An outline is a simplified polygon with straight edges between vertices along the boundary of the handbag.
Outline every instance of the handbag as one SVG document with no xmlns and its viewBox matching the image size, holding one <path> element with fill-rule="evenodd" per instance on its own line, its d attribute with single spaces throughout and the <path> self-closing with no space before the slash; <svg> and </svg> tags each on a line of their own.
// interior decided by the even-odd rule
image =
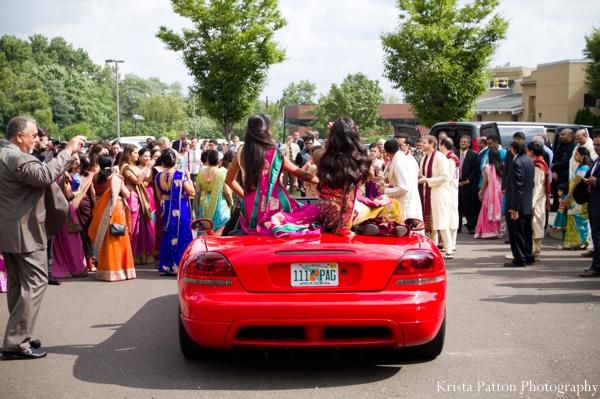
<svg viewBox="0 0 600 399">
<path fill-rule="evenodd" d="M 110 228 L 109 230 L 111 235 L 116 236 L 125 236 L 126 232 L 126 225 L 122 224 L 112 223 L 110 224 Z"/>
<path fill-rule="evenodd" d="M 576 186 L 575 187 L 573 193 L 573 198 L 577 204 L 582 205 L 588 203 L 590 198 L 590 193 L 588 189 L 589 186 L 581 182 Z"/>
<path fill-rule="evenodd" d="M 45 202 L 46 216 L 44 227 L 47 239 L 54 237 L 58 232 L 65 222 L 69 209 L 69 205 L 60 187 L 56 183 L 52 183 L 51 185 L 45 188 L 44 201 Z"/>
</svg>

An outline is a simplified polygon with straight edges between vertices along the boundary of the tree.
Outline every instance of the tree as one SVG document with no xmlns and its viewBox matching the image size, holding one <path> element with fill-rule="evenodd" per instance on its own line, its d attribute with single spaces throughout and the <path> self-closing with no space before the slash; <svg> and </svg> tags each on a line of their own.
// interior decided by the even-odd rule
<svg viewBox="0 0 600 399">
<path fill-rule="evenodd" d="M 281 17 L 277 0 L 171 0 L 173 10 L 178 14 L 191 20 L 195 24 L 193 28 L 184 29 L 180 36 L 162 25 L 157 35 L 171 51 L 182 51 L 183 61 L 196 82 L 192 90 L 196 95 L 202 108 L 206 114 L 221 123 L 226 137 L 228 141 L 233 124 L 240 121 L 249 113 L 265 86 L 269 67 L 284 60 L 285 51 L 279 48 L 273 34 L 284 26 L 287 22 Z"/>
<path fill-rule="evenodd" d="M 49 40 L 38 33 L 29 38 L 29 42 L 7 35 L 0 37 L 0 130 L 4 130 L 9 119 L 16 115 L 30 115 L 52 134 L 56 134 L 61 130 L 71 125 L 84 122 L 94 129 L 108 133 L 109 128 L 114 133 L 112 122 L 115 118 L 115 105 L 112 93 L 114 82 L 111 77 L 109 68 L 102 68 L 91 61 L 87 53 L 82 49 L 75 49 L 62 38 L 58 37 Z"/>
<path fill-rule="evenodd" d="M 585 81 L 589 90 L 589 94 L 597 99 L 600 99 L 600 28 L 594 28 L 590 34 L 585 36 L 586 46 L 583 52 L 586 57 L 593 61 L 587 65 L 586 70 L 587 75 Z"/>
<path fill-rule="evenodd" d="M 595 126 L 600 126 L 600 115 L 596 115 L 592 113 L 588 106 L 584 108 L 579 110 L 578 110 L 575 117 L 574 122 L 576 124 Z"/>
<path fill-rule="evenodd" d="M 316 84 L 312 83 L 307 80 L 302 80 L 297 84 L 292 82 L 283 90 L 283 94 L 280 103 L 283 106 L 298 104 L 314 104 L 314 98 L 316 95 Z"/>
<path fill-rule="evenodd" d="M 185 112 L 185 107 L 183 99 L 172 94 L 156 94 L 144 99 L 140 106 L 139 110 L 140 114 L 144 116 L 145 120 L 149 122 L 162 123 L 166 124 L 170 130 L 171 127 L 176 128 L 180 126 L 178 124 L 187 122 L 187 116 Z"/>
<path fill-rule="evenodd" d="M 501 40 L 505 38 L 508 22 L 498 14 L 490 16 L 499 3 L 499 0 L 478 0 L 459 9 L 458 0 L 398 0 L 398 5 L 401 11 L 399 29 L 395 32 L 383 33 L 381 37 L 385 54 L 384 75 L 399 89 L 405 94 L 405 101 L 410 104 L 420 123 L 430 127 L 436 122 L 469 120 L 473 114 L 476 99 L 486 92 L 490 75 L 488 65 Z"/>
<path fill-rule="evenodd" d="M 319 100 L 317 108 L 310 111 L 319 119 L 314 126 L 320 133 L 323 137 L 327 137 L 327 125 L 330 121 L 334 121 L 341 116 L 346 115 L 352 118 L 360 129 L 361 133 L 367 135 L 377 128 L 377 123 L 380 118 L 378 107 L 383 100 L 382 91 L 377 80 L 369 80 L 367 76 L 361 73 L 348 75 L 339 86 L 332 84 L 330 91 L 326 96 L 322 95 Z"/>
</svg>

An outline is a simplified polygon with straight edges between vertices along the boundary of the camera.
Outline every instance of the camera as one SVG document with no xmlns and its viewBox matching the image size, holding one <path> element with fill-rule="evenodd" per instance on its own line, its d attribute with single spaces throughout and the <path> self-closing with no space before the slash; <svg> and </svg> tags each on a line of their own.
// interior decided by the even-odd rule
<svg viewBox="0 0 600 399">
<path fill-rule="evenodd" d="M 56 147 L 59 146 L 60 142 L 59 140 L 54 139 L 50 137 L 48 140 L 50 142 Z"/>
</svg>

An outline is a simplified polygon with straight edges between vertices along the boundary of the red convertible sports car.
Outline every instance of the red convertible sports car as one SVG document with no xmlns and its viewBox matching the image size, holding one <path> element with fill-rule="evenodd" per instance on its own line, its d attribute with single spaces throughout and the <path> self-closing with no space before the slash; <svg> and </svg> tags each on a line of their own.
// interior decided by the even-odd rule
<svg viewBox="0 0 600 399">
<path fill-rule="evenodd" d="M 181 261 L 178 278 L 178 289 L 180 310 L 179 333 L 181 351 L 186 358 L 195 359 L 205 358 L 217 352 L 248 348 L 317 349 L 322 348 L 409 349 L 412 355 L 433 358 L 440 354 L 444 345 L 445 325 L 446 274 L 444 261 L 437 247 L 427 238 L 413 231 L 402 237 L 365 236 L 361 235 L 346 237 L 325 233 L 319 237 L 285 238 L 251 235 L 237 235 L 235 230 L 224 236 L 202 235 L 191 243 Z M 196 230 L 210 230 L 212 223 L 207 219 L 199 219 L 192 224 Z"/>
</svg>

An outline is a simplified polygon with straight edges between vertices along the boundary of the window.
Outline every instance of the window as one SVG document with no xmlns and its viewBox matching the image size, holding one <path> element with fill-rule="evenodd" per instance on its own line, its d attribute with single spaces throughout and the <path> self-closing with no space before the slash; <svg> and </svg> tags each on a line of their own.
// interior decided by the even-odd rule
<svg viewBox="0 0 600 399">
<path fill-rule="evenodd" d="M 477 118 L 476 120 L 480 122 L 483 121 L 483 118 L 481 114 L 477 114 Z"/>
<path fill-rule="evenodd" d="M 517 114 L 513 114 L 515 115 L 511 115 L 511 121 L 515 122 L 519 121 L 519 115 Z"/>
<path fill-rule="evenodd" d="M 596 107 L 597 99 L 594 97 L 588 94 L 584 94 L 584 107 Z"/>
</svg>

